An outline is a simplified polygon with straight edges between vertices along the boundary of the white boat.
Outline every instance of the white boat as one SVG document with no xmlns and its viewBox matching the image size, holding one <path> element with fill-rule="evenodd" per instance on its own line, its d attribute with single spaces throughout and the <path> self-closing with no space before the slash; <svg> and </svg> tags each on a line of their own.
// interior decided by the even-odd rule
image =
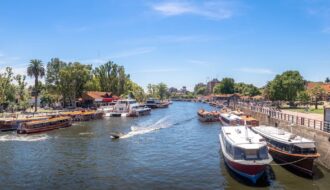
<svg viewBox="0 0 330 190">
<path fill-rule="evenodd" d="M 264 174 L 267 165 L 269 165 L 272 160 L 271 156 L 268 152 L 267 144 L 263 137 L 256 133 L 246 126 L 223 126 L 220 131 L 219 138 L 224 160 L 230 169 L 241 176 L 246 178 L 250 180 L 251 182 L 256 183 L 260 177 Z"/>
<path fill-rule="evenodd" d="M 151 110 L 150 108 L 144 106 L 139 104 L 136 100 L 132 99 L 127 99 L 123 100 L 118 100 L 116 104 L 115 103 L 114 108 L 112 112 L 110 112 L 110 116 L 115 117 L 123 117 L 138 116 L 150 114 Z"/>
<path fill-rule="evenodd" d="M 302 137 L 294 134 L 275 127 L 269 126 L 261 126 L 257 127 L 250 128 L 254 131 L 264 137 L 268 144 L 270 154 L 273 156 L 274 160 L 280 163 L 283 163 L 292 169 L 300 173 L 300 174 L 304 174 L 308 176 L 313 176 L 314 172 L 314 160 L 316 159 L 321 155 L 316 151 L 315 141 L 308 139 Z"/>
<path fill-rule="evenodd" d="M 242 123 L 242 119 L 241 117 L 231 113 L 221 113 L 219 118 L 222 124 L 222 125 L 227 126 L 234 126 L 241 125 Z"/>
<path fill-rule="evenodd" d="M 106 106 L 102 106 L 97 109 L 98 112 L 103 112 L 105 117 L 110 117 L 112 112 L 114 111 L 114 106 L 116 103 L 117 102 L 113 102 Z"/>
</svg>

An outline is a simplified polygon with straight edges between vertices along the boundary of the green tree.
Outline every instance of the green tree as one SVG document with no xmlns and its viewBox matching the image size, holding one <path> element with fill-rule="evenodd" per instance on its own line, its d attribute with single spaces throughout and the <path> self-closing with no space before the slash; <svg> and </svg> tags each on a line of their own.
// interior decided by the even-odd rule
<svg viewBox="0 0 330 190">
<path fill-rule="evenodd" d="M 305 90 L 304 91 L 300 91 L 298 94 L 297 99 L 302 103 L 300 104 L 306 105 L 308 104 L 310 100 L 310 96 L 308 92 Z"/>
<path fill-rule="evenodd" d="M 261 93 L 259 89 L 253 85 L 251 84 L 239 83 L 237 83 L 234 85 L 235 93 L 237 93 L 247 96 L 253 96 L 260 95 Z"/>
<path fill-rule="evenodd" d="M 18 97 L 18 105 L 19 109 L 24 110 L 25 110 L 29 107 L 29 103 L 28 101 L 30 96 L 29 95 L 26 88 L 27 84 L 25 81 L 26 80 L 26 76 L 24 75 L 17 75 L 16 74 L 15 79 L 17 82 L 16 93 Z"/>
<path fill-rule="evenodd" d="M 207 86 L 206 85 L 202 83 L 199 83 L 195 85 L 194 89 L 194 93 L 198 95 L 205 95 L 207 91 Z"/>
<path fill-rule="evenodd" d="M 325 83 L 330 83 L 330 78 L 328 76 L 325 81 Z"/>
<path fill-rule="evenodd" d="M 213 92 L 213 93 L 218 94 L 231 94 L 235 92 L 235 87 L 234 89 L 235 83 L 234 79 L 230 78 L 223 78 L 221 82 L 214 87 Z"/>
<path fill-rule="evenodd" d="M 48 98 L 44 97 L 48 100 L 54 100 L 54 102 L 59 102 L 60 100 L 61 93 L 60 90 L 60 72 L 67 64 L 59 59 L 60 58 L 52 58 L 50 62 L 49 61 L 47 65 L 46 80 L 47 92 L 45 92 L 45 96 L 49 97 L 48 96 L 50 93 L 52 98 Z M 46 103 L 50 104 L 49 102 Z"/>
<path fill-rule="evenodd" d="M 37 59 L 34 59 L 30 61 L 30 64 L 27 69 L 27 75 L 30 77 L 34 77 L 35 79 L 34 91 L 35 101 L 35 112 L 37 112 L 37 103 L 39 91 L 39 87 L 38 86 L 39 82 L 39 78 L 42 78 L 45 74 L 45 70 L 42 61 Z"/>
<path fill-rule="evenodd" d="M 304 90 L 305 81 L 298 71 L 286 71 L 280 75 L 276 75 L 276 77 L 268 84 L 267 85 L 267 92 L 270 99 L 271 100 L 276 101 L 280 100 L 289 101 L 291 106 L 296 99 L 297 99 L 298 93 Z"/>
<path fill-rule="evenodd" d="M 167 85 L 164 83 L 160 83 L 157 85 L 158 89 L 158 94 L 160 99 L 162 100 L 166 97 L 168 89 Z"/>
<path fill-rule="evenodd" d="M 315 85 L 312 89 L 309 90 L 309 94 L 310 94 L 313 100 L 315 105 L 315 109 L 318 109 L 318 102 L 321 100 L 325 93 L 325 91 L 320 84 Z"/>
<path fill-rule="evenodd" d="M 65 106 L 67 101 L 71 106 L 76 106 L 75 102 L 77 98 L 81 97 L 83 93 L 85 90 L 87 81 L 89 81 L 92 77 L 92 70 L 91 65 L 85 65 L 78 63 L 80 62 L 76 62 L 74 63 L 70 63 L 65 67 L 61 69 L 60 74 L 60 87 L 63 100 L 63 105 Z"/>
</svg>

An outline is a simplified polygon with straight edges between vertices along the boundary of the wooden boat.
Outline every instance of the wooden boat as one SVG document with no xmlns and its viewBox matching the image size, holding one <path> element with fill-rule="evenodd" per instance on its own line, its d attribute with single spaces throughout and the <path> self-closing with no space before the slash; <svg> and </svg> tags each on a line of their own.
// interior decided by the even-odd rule
<svg viewBox="0 0 330 190">
<path fill-rule="evenodd" d="M 256 127 L 250 128 L 254 131 L 258 133 L 265 138 L 268 144 L 269 150 L 275 161 L 279 162 L 299 172 L 308 176 L 312 176 L 313 172 L 314 160 L 321 156 L 317 152 L 314 141 L 307 139 L 274 127 L 268 126 L 259 126 L 261 127 Z"/>
<path fill-rule="evenodd" d="M 222 125 L 227 126 L 234 126 L 241 125 L 242 121 L 242 118 L 241 117 L 231 113 L 221 113 L 219 118 L 222 124 Z"/>
<path fill-rule="evenodd" d="M 247 126 L 223 126 L 220 130 L 219 138 L 224 160 L 230 169 L 239 175 L 249 180 L 253 183 L 256 183 L 258 180 L 264 173 L 266 169 L 267 165 L 269 165 L 272 160 L 272 158 L 268 151 L 266 142 L 261 136 L 254 132 Z"/>
<path fill-rule="evenodd" d="M 212 111 L 210 112 L 203 109 L 202 109 L 197 112 L 197 113 L 200 121 L 205 122 L 215 122 L 219 121 L 220 112 L 218 111 Z"/>
<path fill-rule="evenodd" d="M 153 109 L 158 108 L 165 108 L 169 107 L 170 103 L 171 102 L 166 101 L 162 102 L 161 101 L 157 99 L 151 99 L 153 98 L 147 100 L 145 105 L 148 107 Z"/>
<path fill-rule="evenodd" d="M 35 121 L 34 121 L 23 123 L 21 123 L 17 129 L 17 133 L 19 134 L 23 134 L 38 133 L 52 130 L 62 128 L 71 126 L 72 122 L 71 118 L 69 117 L 55 117 L 53 118 L 45 120 Z"/>
<path fill-rule="evenodd" d="M 47 117 L 28 117 L 26 118 L 21 118 L 17 119 L 15 118 L 0 120 L 0 131 L 4 132 L 7 131 L 12 131 L 17 130 L 18 126 L 22 123 L 41 120 L 46 120 L 49 118 Z"/>
<path fill-rule="evenodd" d="M 259 126 L 259 121 L 256 119 L 248 115 L 243 115 L 245 116 L 241 116 L 241 125 L 245 125 L 254 127 L 255 126 Z"/>
</svg>

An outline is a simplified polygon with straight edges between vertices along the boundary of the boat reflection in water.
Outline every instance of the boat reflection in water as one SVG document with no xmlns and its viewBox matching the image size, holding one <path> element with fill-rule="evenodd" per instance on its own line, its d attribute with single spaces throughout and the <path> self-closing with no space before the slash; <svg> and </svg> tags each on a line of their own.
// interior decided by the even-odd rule
<svg viewBox="0 0 330 190">
<path fill-rule="evenodd" d="M 272 160 L 272 158 L 268 152 L 267 145 L 266 141 L 258 134 L 251 131 L 251 129 L 245 126 L 222 126 L 220 132 L 219 137 L 220 141 L 221 149 L 223 156 L 225 162 L 230 169 L 241 176 L 249 179 L 254 185 L 263 174 L 264 174 L 267 167 Z"/>
</svg>

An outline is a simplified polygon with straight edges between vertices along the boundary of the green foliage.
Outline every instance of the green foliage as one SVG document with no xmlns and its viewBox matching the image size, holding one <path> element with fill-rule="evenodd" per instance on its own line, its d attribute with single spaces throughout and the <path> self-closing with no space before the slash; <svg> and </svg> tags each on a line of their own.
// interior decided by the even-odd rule
<svg viewBox="0 0 330 190">
<path fill-rule="evenodd" d="M 70 63 L 66 66 L 60 70 L 60 76 L 59 74 L 60 79 L 59 88 L 61 92 L 64 105 L 68 103 L 71 105 L 75 106 L 75 102 L 77 98 L 81 97 L 82 94 L 85 90 L 85 86 L 88 80 L 89 81 L 92 77 L 92 69 L 91 65 L 85 65 L 78 63 L 80 62 L 76 62 L 74 63 Z"/>
<path fill-rule="evenodd" d="M 304 105 L 308 104 L 311 98 L 308 92 L 304 90 L 305 91 L 300 91 L 298 94 L 297 99 Z"/>
<path fill-rule="evenodd" d="M 130 79 L 130 76 L 125 73 L 125 68 L 116 64 L 111 61 L 110 61 L 100 66 L 96 68 L 95 67 L 94 74 L 95 76 L 99 82 L 99 84 L 101 91 L 111 92 L 118 95 L 124 94 L 127 90 L 127 87 L 125 86 Z"/>
<path fill-rule="evenodd" d="M 223 78 L 221 82 L 214 87 L 213 92 L 213 93 L 218 94 L 231 94 L 235 92 L 235 83 L 234 79 L 230 78 Z"/>
<path fill-rule="evenodd" d="M 320 84 L 315 85 L 312 89 L 309 90 L 309 95 L 310 93 L 311 97 L 315 104 L 315 109 L 318 109 L 318 103 L 322 98 L 325 93 L 326 93 L 325 91 Z"/>
<path fill-rule="evenodd" d="M 259 89 L 253 85 L 251 84 L 239 83 L 237 83 L 234 85 L 235 93 L 237 93 L 247 96 L 253 96 L 260 95 L 261 93 Z"/>
<path fill-rule="evenodd" d="M 325 81 L 325 83 L 330 83 L 330 78 L 328 76 Z"/>
<path fill-rule="evenodd" d="M 31 60 L 29 65 L 27 69 L 27 75 L 30 77 L 34 77 L 35 79 L 35 83 L 33 91 L 34 92 L 35 100 L 35 112 L 37 112 L 37 103 L 38 95 L 40 91 L 38 84 L 39 84 L 39 78 L 42 78 L 45 74 L 45 70 L 42 61 L 37 59 L 32 59 L 34 60 Z"/>
<path fill-rule="evenodd" d="M 148 89 L 148 93 L 149 97 L 156 98 L 158 98 L 162 100 L 169 97 L 168 88 L 166 84 L 164 83 L 160 83 L 156 85 L 154 84 L 148 84 L 147 89 Z"/>
<path fill-rule="evenodd" d="M 207 92 L 207 86 L 206 85 L 202 83 L 199 83 L 195 85 L 194 89 L 194 93 L 198 95 L 205 95 Z"/>
<path fill-rule="evenodd" d="M 291 102 L 296 100 L 299 92 L 303 91 L 304 89 L 304 85 L 305 83 L 303 78 L 298 71 L 287 71 L 279 75 L 277 75 L 274 80 L 268 83 L 266 88 L 267 88 L 266 92 L 269 99 L 275 101 L 280 100 L 289 101 Z"/>
</svg>

